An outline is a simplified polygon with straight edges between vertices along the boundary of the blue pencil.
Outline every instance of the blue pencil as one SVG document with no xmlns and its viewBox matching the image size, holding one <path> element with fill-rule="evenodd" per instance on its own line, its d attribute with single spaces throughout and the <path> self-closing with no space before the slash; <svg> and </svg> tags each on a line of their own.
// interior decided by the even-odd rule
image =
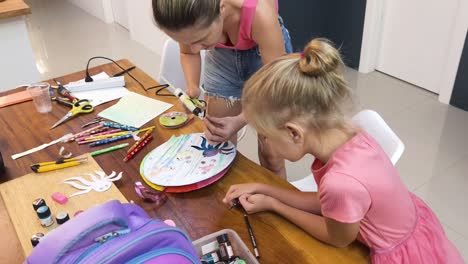
<svg viewBox="0 0 468 264">
<path fill-rule="evenodd" d="M 94 146 L 98 146 L 114 142 L 125 139 L 129 138 L 133 136 L 132 134 L 127 134 L 125 135 L 124 135 L 112 138 L 105 139 L 94 142 L 89 145 L 89 146 L 94 147 Z"/>
<path fill-rule="evenodd" d="M 117 123 L 109 122 L 105 122 L 101 124 L 105 127 L 114 128 L 125 130 L 128 131 L 137 131 L 138 129 L 138 128 L 121 124 Z"/>
</svg>

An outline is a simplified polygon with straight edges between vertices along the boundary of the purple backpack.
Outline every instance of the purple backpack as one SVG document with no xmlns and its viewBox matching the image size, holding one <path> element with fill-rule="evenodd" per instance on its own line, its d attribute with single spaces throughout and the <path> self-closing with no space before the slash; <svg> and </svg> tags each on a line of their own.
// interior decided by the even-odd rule
<svg viewBox="0 0 468 264">
<path fill-rule="evenodd" d="M 162 221 L 152 219 L 138 206 L 134 204 L 122 204 L 118 201 L 114 200 L 91 208 L 87 210 L 48 233 L 33 250 L 25 262 L 29 264 L 43 263 L 130 263 L 134 264 L 141 263 L 176 264 L 200 263 L 199 258 L 189 237 L 179 228 L 170 226 Z"/>
</svg>

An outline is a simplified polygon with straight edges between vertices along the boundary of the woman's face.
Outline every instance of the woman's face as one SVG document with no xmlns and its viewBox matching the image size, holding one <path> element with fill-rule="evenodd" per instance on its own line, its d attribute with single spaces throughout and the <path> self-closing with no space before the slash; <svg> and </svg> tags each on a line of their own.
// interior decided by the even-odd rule
<svg viewBox="0 0 468 264">
<path fill-rule="evenodd" d="M 171 31 L 163 29 L 166 34 L 176 41 L 182 44 L 189 46 L 194 53 L 204 50 L 214 48 L 215 45 L 219 43 L 222 38 L 223 26 L 223 22 L 221 18 L 217 18 L 211 25 L 203 27 L 198 25 L 192 26 L 188 28 L 177 31 Z"/>
</svg>

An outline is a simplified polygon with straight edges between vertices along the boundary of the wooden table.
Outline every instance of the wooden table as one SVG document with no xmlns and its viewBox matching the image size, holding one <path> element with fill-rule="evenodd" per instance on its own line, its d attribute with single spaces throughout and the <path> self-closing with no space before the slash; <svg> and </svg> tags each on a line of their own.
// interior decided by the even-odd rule
<svg viewBox="0 0 468 264">
<path fill-rule="evenodd" d="M 122 150 L 95 157 L 100 166 L 106 171 L 123 171 L 125 177 L 116 184 L 126 198 L 139 204 L 154 218 L 174 220 L 176 224 L 187 232 L 193 240 L 225 228 L 230 228 L 236 231 L 251 249 L 251 246 L 247 230 L 241 213 L 236 210 L 228 210 L 221 200 L 231 184 L 253 182 L 261 182 L 292 189 L 293 186 L 239 154 L 229 172 L 218 182 L 200 190 L 181 194 L 168 194 L 169 198 L 166 203 L 159 207 L 141 201 L 133 189 L 133 182 L 141 179 L 139 175 L 139 166 L 145 154 L 167 140 L 174 134 L 183 134 L 203 131 L 202 122 L 197 120 L 178 130 L 168 130 L 160 127 L 156 118 L 144 126 L 156 125 L 157 129 L 153 133 L 155 140 L 132 160 L 126 163 L 122 162 L 126 151 Z M 31 164 L 40 161 L 54 160 L 58 156 L 59 144 L 13 161 L 10 156 L 57 138 L 67 133 L 81 131 L 80 126 L 95 117 L 97 113 L 115 103 L 116 101 L 97 106 L 94 113 L 80 116 L 52 130 L 48 128 L 66 113 L 66 108 L 56 104 L 50 114 L 38 114 L 31 101 L 0 109 L 0 149 L 7 168 L 6 175 L 0 176 L 1 183 L 29 173 Z M 311 237 L 285 219 L 275 214 L 265 212 L 251 215 L 249 220 L 256 235 L 261 256 L 260 263 L 369 263 L 368 250 L 357 242 L 346 248 L 340 249 L 326 245 Z M 0 263 L 19 263 L 23 258 L 16 235 L 4 207 L 3 200 L 0 200 L 0 225 L 2 232 L 0 239 Z M 156 97 L 153 90 L 146 92 L 129 76 L 125 76 L 127 89 L 174 104 L 178 101 L 173 97 Z M 158 84 L 138 68 L 131 72 L 146 88 Z M 103 71 L 111 75 L 121 70 L 114 65 L 108 64 L 90 69 L 91 75 Z M 90 147 L 69 142 L 66 146 L 75 156 L 91 151 Z M 79 72 L 56 79 L 62 83 L 66 83 L 84 78 L 84 72 Z M 126 59 L 118 62 L 125 68 L 134 65 Z"/>
</svg>

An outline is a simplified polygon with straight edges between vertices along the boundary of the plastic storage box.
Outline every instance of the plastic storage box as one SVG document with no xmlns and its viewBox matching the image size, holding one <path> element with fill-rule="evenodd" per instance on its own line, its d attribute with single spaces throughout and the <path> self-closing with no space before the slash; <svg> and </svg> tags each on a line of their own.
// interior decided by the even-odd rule
<svg viewBox="0 0 468 264">
<path fill-rule="evenodd" d="M 224 229 L 219 231 L 200 238 L 192 242 L 199 256 L 203 255 L 202 254 L 201 249 L 202 246 L 215 241 L 217 236 L 227 233 L 232 247 L 235 255 L 236 255 L 245 260 L 247 264 L 259 264 L 258 260 L 254 256 L 246 245 L 235 231 L 231 229 Z"/>
</svg>

